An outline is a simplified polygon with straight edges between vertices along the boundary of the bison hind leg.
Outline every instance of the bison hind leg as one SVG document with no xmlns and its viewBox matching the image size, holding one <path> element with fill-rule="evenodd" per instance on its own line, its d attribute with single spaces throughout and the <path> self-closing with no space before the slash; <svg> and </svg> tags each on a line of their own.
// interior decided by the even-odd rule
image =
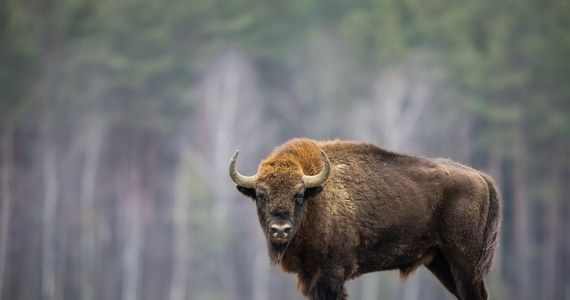
<svg viewBox="0 0 570 300">
<path fill-rule="evenodd" d="M 444 285 L 451 292 L 460 300 L 484 300 L 488 299 L 488 294 L 484 283 L 482 279 L 478 279 L 475 275 L 475 270 L 474 263 L 466 263 L 465 259 L 458 259 L 455 257 L 442 254 L 442 252 L 438 252 L 438 254 L 431 263 L 427 266 L 430 271 L 432 271 Z"/>
<path fill-rule="evenodd" d="M 464 300 L 488 300 L 488 294 L 483 280 L 473 280 L 473 277 L 469 276 L 463 276 L 459 275 L 454 278 L 457 283 L 458 292 L 460 296 L 457 298 Z"/>
<path fill-rule="evenodd" d="M 431 273 L 435 275 L 438 280 L 442 283 L 444 287 L 456 297 L 459 298 L 457 290 L 457 286 L 449 264 L 442 254 L 441 251 L 437 251 L 434 256 L 431 262 L 428 264 L 426 266 Z"/>
</svg>

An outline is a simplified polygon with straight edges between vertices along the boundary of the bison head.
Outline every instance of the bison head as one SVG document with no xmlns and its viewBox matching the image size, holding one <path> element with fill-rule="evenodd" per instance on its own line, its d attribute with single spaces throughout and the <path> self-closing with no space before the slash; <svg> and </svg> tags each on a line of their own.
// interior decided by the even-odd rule
<svg viewBox="0 0 570 300">
<path fill-rule="evenodd" d="M 238 151 L 235 152 L 230 162 L 229 169 L 230 176 L 237 185 L 237 189 L 243 194 L 255 200 L 260 224 L 265 234 L 272 264 L 279 263 L 285 251 L 299 229 L 303 211 L 304 204 L 306 200 L 322 191 L 322 186 L 328 178 L 330 171 L 330 162 L 325 152 L 321 150 L 321 154 L 324 161 L 324 166 L 320 173 L 315 175 L 307 175 L 303 173 L 303 169 L 299 161 L 292 157 L 280 157 L 267 159 L 260 164 L 257 174 L 253 176 L 245 176 L 240 174 L 235 167 Z"/>
</svg>

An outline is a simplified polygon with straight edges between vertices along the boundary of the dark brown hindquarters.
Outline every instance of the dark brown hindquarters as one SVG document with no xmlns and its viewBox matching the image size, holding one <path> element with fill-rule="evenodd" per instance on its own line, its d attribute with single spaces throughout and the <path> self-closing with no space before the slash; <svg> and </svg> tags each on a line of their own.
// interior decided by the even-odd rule
<svg viewBox="0 0 570 300">
<path fill-rule="evenodd" d="M 477 266 L 475 280 L 483 280 L 483 278 L 489 271 L 491 267 L 495 249 L 498 243 L 499 237 L 500 220 L 501 210 L 499 194 L 495 183 L 489 176 L 482 174 L 488 186 L 489 192 L 489 210 L 483 239 L 484 243 L 484 247 L 482 250 L 481 257 Z"/>
<path fill-rule="evenodd" d="M 491 178 L 484 174 L 480 174 L 486 182 L 489 192 L 488 200 L 489 204 L 483 235 L 479 258 L 473 265 L 463 257 L 459 257 L 454 254 L 462 252 L 458 249 L 452 249 L 450 252 L 443 248 L 443 258 L 438 262 L 434 260 L 436 264 L 428 265 L 428 269 L 434 273 L 447 288 L 451 292 L 460 300 L 484 300 L 488 299 L 488 295 L 483 278 L 489 271 L 491 267 L 495 248 L 498 242 L 498 238 L 500 222 L 500 201 L 498 192 L 496 186 Z M 446 261 L 449 268 L 444 267 Z M 450 285 L 453 281 L 454 287 Z M 448 268 L 450 271 L 443 271 Z"/>
<path fill-rule="evenodd" d="M 473 257 L 476 261 L 470 260 L 465 261 L 466 257 L 459 255 L 461 250 L 455 246 L 450 247 L 444 247 L 433 254 L 432 260 L 427 262 L 426 266 L 452 294 L 461 300 L 466 300 L 470 299 L 483 300 L 488 298 L 488 294 L 483 280 L 484 276 L 488 273 L 491 267 L 495 249 L 497 245 L 499 238 L 500 216 L 501 212 L 499 194 L 496 186 L 491 178 L 485 174 L 481 174 L 487 185 L 488 189 L 488 199 L 482 199 L 489 201 L 486 220 L 484 225 L 482 242 L 475 251 L 479 253 L 478 256 Z"/>
</svg>

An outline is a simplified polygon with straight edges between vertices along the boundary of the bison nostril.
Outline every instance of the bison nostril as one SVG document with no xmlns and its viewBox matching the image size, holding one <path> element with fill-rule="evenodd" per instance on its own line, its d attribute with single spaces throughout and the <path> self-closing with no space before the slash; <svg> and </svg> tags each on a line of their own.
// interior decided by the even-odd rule
<svg viewBox="0 0 570 300">
<path fill-rule="evenodd" d="M 291 230 L 291 226 L 288 224 L 274 224 L 270 226 L 271 234 L 271 235 L 276 237 L 280 236 L 287 237 L 289 234 Z"/>
</svg>

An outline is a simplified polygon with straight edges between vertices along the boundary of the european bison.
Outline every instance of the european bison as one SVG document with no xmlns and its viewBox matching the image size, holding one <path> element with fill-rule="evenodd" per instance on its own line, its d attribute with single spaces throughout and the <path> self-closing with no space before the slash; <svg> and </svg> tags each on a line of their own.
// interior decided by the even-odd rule
<svg viewBox="0 0 570 300">
<path fill-rule="evenodd" d="M 415 157 L 386 151 L 371 144 L 342 141 L 316 141 L 308 139 L 293 139 L 276 148 L 270 156 L 261 162 L 256 176 L 242 176 L 235 167 L 238 150 L 232 157 L 229 168 L 230 175 L 240 192 L 255 200 L 260 224 L 265 234 L 271 264 L 281 264 L 283 271 L 296 273 L 299 289 L 309 299 L 347 299 L 344 282 L 367 272 L 398 269 L 403 279 L 421 265 L 426 266 L 453 295 L 460 299 L 484 299 L 488 297 L 483 278 L 489 271 L 498 237 L 501 205 L 497 186 L 488 175 L 450 160 Z"/>
</svg>

